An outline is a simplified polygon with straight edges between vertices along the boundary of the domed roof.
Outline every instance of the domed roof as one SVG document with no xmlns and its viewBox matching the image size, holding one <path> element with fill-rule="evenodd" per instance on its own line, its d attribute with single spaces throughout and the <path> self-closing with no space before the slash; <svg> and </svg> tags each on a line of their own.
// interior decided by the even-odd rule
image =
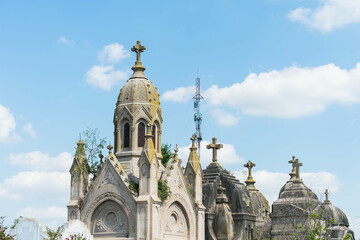
<svg viewBox="0 0 360 240">
<path fill-rule="evenodd" d="M 281 189 L 279 195 L 279 199 L 290 198 L 299 198 L 306 197 L 312 199 L 318 200 L 317 196 L 300 180 L 289 180 Z"/>
<path fill-rule="evenodd" d="M 118 97 L 117 105 L 119 104 L 130 103 L 147 103 L 152 104 L 158 106 L 160 106 L 159 94 L 156 87 L 155 87 L 151 81 L 144 77 L 140 77 L 133 78 L 131 77 L 125 84 L 121 90 L 120 93 Z"/>
<path fill-rule="evenodd" d="M 331 224 L 333 225 L 340 226 L 344 226 L 348 227 L 349 226 L 349 222 L 347 217 L 343 211 L 339 208 L 330 204 L 322 204 L 320 207 L 320 211 L 323 210 L 323 216 L 324 218 L 329 220 L 333 219 L 335 221 Z"/>
<path fill-rule="evenodd" d="M 140 53 L 144 51 L 146 47 L 141 45 L 139 40 L 137 43 L 131 50 L 137 53 L 137 59 L 134 66 L 131 68 L 134 72 L 133 74 L 121 90 L 116 105 L 130 103 L 142 103 L 140 104 L 148 103 L 156 106 L 160 106 L 159 95 L 157 89 L 152 82 L 147 79 L 144 74 L 145 68 L 142 64 L 140 60 Z"/>
</svg>

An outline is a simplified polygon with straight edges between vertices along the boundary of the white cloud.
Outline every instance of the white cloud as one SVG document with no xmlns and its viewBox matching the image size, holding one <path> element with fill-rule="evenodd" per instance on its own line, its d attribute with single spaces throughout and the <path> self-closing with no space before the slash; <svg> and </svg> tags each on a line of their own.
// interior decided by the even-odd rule
<svg viewBox="0 0 360 240">
<path fill-rule="evenodd" d="M 7 157 L 7 161 L 8 161 L 13 165 L 19 166 L 25 168 L 29 170 L 46 171 L 67 171 L 70 169 L 73 159 L 72 155 L 67 152 L 63 152 L 58 155 L 54 157 L 50 157 L 49 154 L 38 151 L 33 151 L 26 153 L 12 153 Z"/>
<path fill-rule="evenodd" d="M 102 62 L 113 63 L 117 63 L 121 61 L 123 59 L 127 58 L 131 56 L 129 51 L 124 49 L 124 46 L 117 43 L 113 43 L 106 46 L 103 49 L 99 54 L 99 58 Z"/>
<path fill-rule="evenodd" d="M 290 12 L 288 16 L 291 20 L 300 22 L 311 28 L 319 30 L 322 32 L 329 32 L 335 29 L 351 23 L 360 23 L 360 0 L 321 0 L 322 5 L 316 9 L 312 9 L 300 7 Z"/>
<path fill-rule="evenodd" d="M 110 65 L 105 66 L 95 65 L 85 74 L 86 82 L 96 87 L 98 87 L 105 90 L 109 90 L 114 86 L 118 84 L 122 81 L 128 78 L 129 74 L 129 71 L 125 71 L 117 70 L 114 69 L 114 66 Z"/>
<path fill-rule="evenodd" d="M 270 172 L 265 170 L 253 171 L 253 177 L 256 182 L 256 188 L 260 190 L 265 196 L 268 200 L 271 205 L 278 197 L 281 187 L 288 181 L 290 177 L 288 173 L 274 172 Z M 328 172 L 323 172 L 309 173 L 303 172 L 305 173 L 301 173 L 301 177 L 306 186 L 307 186 L 317 195 L 319 199 L 323 199 L 323 194 L 326 188 L 332 193 L 334 193 L 338 191 L 340 187 L 340 182 L 336 175 Z M 234 171 L 235 176 L 243 182 L 247 179 L 247 170 L 241 171 Z"/>
<path fill-rule="evenodd" d="M 16 127 L 16 123 L 14 117 L 9 108 L 3 107 L 5 106 L 0 105 L 0 142 L 17 142 L 21 140 L 20 136 L 19 136 L 15 133 L 14 132 Z"/>
<path fill-rule="evenodd" d="M 190 86 L 186 87 L 180 87 L 173 90 L 166 91 L 166 92 L 162 94 L 162 101 L 179 102 L 185 102 L 191 99 L 195 94 L 195 86 Z"/>
<path fill-rule="evenodd" d="M 35 218 L 35 219 L 40 221 L 41 223 L 54 229 L 66 222 L 67 216 L 67 210 L 65 206 L 63 207 L 53 206 L 49 206 L 47 207 L 39 208 L 27 207 L 22 209 L 17 212 L 17 216 L 21 216 L 31 218 Z"/>
<path fill-rule="evenodd" d="M 75 44 L 75 41 L 71 40 L 68 39 L 63 36 L 59 38 L 58 41 L 59 42 L 64 44 L 69 45 L 71 46 Z"/>
<path fill-rule="evenodd" d="M 222 148 L 219 150 L 217 155 L 218 157 L 218 161 L 220 164 L 224 166 L 232 164 L 240 163 L 244 161 L 241 157 L 237 155 L 235 147 L 231 144 L 228 144 L 224 143 Z M 200 160 L 202 168 L 206 168 L 212 161 L 212 149 L 207 149 L 206 146 L 211 142 L 207 141 L 202 141 L 201 143 L 200 154 Z M 189 145 L 184 147 L 180 147 L 179 150 L 178 154 L 180 159 L 182 159 L 182 164 L 185 165 L 187 163 L 190 151 L 189 149 L 191 145 L 192 144 Z"/>
<path fill-rule="evenodd" d="M 35 138 L 37 136 L 37 132 L 33 129 L 33 127 L 31 123 L 28 123 L 24 125 L 23 128 L 24 133 L 28 135 L 33 138 Z"/>
<path fill-rule="evenodd" d="M 215 85 L 206 90 L 203 95 L 208 104 L 212 106 L 233 108 L 235 110 L 239 110 L 244 114 L 256 116 L 270 116 L 282 118 L 296 118 L 316 114 L 322 111 L 331 104 L 340 104 L 344 105 L 349 104 L 359 103 L 360 97 L 360 63 L 358 63 L 354 69 L 346 70 L 336 66 L 333 64 L 329 64 L 313 68 L 303 68 L 295 66 L 258 74 L 253 73 L 247 76 L 245 80 L 240 83 L 236 83 L 229 87 L 225 87 L 221 88 Z"/>
<path fill-rule="evenodd" d="M 70 174 L 67 172 L 61 172 L 55 171 L 51 172 L 35 171 L 25 171 L 21 172 L 10 178 L 5 178 L 3 182 L 0 183 L 0 200 L 8 199 L 13 200 L 28 199 L 38 199 L 42 201 L 46 201 L 52 199 L 61 200 L 68 200 L 69 198 Z"/>
<path fill-rule="evenodd" d="M 216 109 L 211 110 L 211 114 L 214 119 L 215 117 L 216 122 L 220 125 L 229 127 L 237 124 L 241 118 L 240 116 L 234 115 L 219 108 L 214 108 Z"/>
</svg>

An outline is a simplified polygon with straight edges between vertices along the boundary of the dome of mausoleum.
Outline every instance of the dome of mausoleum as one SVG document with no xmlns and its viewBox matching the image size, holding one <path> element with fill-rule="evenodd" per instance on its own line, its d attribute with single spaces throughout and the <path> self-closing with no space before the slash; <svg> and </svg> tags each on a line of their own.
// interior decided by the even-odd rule
<svg viewBox="0 0 360 240">
<path fill-rule="evenodd" d="M 317 212 L 322 212 L 324 219 L 328 219 L 329 220 L 333 219 L 334 221 L 331 225 L 341 226 L 345 226 L 347 227 L 349 226 L 349 222 L 347 217 L 343 211 L 337 207 L 332 205 L 333 204 L 322 204 L 319 208 Z M 322 211 L 323 209 L 323 213 Z"/>
<path fill-rule="evenodd" d="M 307 198 L 311 199 L 318 200 L 317 196 L 313 193 L 311 189 L 310 189 L 300 180 L 289 180 L 281 189 L 279 195 L 279 199 L 292 198 Z"/>
</svg>

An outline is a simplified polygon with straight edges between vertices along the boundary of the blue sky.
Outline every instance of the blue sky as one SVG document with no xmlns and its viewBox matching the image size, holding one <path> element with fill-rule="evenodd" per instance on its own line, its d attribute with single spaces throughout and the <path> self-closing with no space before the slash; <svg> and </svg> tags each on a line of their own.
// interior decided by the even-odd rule
<svg viewBox="0 0 360 240">
<path fill-rule="evenodd" d="M 145 73 L 160 91 L 163 114 L 163 143 L 179 144 L 181 157 L 186 160 L 186 149 L 190 142 L 189 138 L 194 131 L 192 96 L 198 67 L 204 98 L 202 105 L 203 121 L 202 129 L 205 143 L 215 136 L 226 146 L 220 152 L 219 161 L 241 179 L 245 160 L 256 162 L 255 175 L 257 186 L 273 202 L 291 169 L 287 161 L 295 154 L 304 165 L 302 169 L 304 182 L 315 190 L 321 200 L 326 187 L 330 189 L 332 203 L 343 209 L 350 219 L 353 229 L 360 230 L 360 212 L 357 207 L 360 183 L 358 175 L 359 164 L 360 122 L 360 49 L 358 45 L 360 38 L 360 3 L 356 0 L 327 0 L 321 1 L 299 0 L 277 0 L 239 1 L 223 0 L 219 1 L 139 1 L 135 3 L 123 1 L 0 1 L 0 214 L 12 219 L 21 214 L 36 217 L 46 225 L 55 226 L 66 221 L 66 205 L 69 199 L 69 181 L 68 170 L 79 134 L 88 127 L 98 128 L 102 134 L 112 141 L 113 126 L 112 121 L 115 103 L 121 87 L 129 76 L 136 57 L 128 51 L 139 40 L 148 48 L 142 55 L 142 62 L 147 69 Z M 210 152 L 202 149 L 203 168 L 210 161 Z"/>
</svg>

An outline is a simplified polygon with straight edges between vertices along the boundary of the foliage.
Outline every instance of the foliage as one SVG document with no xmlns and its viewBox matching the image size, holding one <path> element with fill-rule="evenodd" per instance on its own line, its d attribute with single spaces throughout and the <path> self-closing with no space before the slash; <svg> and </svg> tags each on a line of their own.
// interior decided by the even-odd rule
<svg viewBox="0 0 360 240">
<path fill-rule="evenodd" d="M 82 235 L 84 234 L 72 234 L 68 237 L 64 239 L 67 240 L 87 240 L 87 238 Z"/>
<path fill-rule="evenodd" d="M 159 180 L 158 181 L 158 193 L 161 200 L 164 201 L 168 199 L 168 198 L 171 194 L 170 188 L 165 181 Z"/>
<path fill-rule="evenodd" d="M 305 235 L 305 239 L 308 240 L 326 240 L 325 236 L 328 232 L 328 228 L 329 224 L 326 221 L 323 216 L 324 210 L 321 210 L 318 214 L 315 209 L 311 215 L 310 213 L 310 226 L 306 227 L 307 226 L 298 226 L 296 227 L 299 231 L 293 234 L 295 238 L 296 239 L 300 239 L 300 237 Z M 334 223 L 334 219 L 330 219 L 330 224 Z"/>
<path fill-rule="evenodd" d="M 88 127 L 83 133 L 86 153 L 89 164 L 89 170 L 90 174 L 96 174 L 97 172 L 98 167 L 100 163 L 100 155 L 101 155 L 107 141 L 105 137 L 101 137 L 100 134 L 99 130 L 97 128 L 93 129 Z"/>
<path fill-rule="evenodd" d="M 0 240 L 13 240 L 15 236 L 15 235 L 12 234 L 8 232 L 13 229 L 14 229 L 17 224 L 19 221 L 19 219 L 15 219 L 14 223 L 10 228 L 5 226 L 4 223 L 4 221 L 5 217 L 1 216 L 0 219 Z"/>
<path fill-rule="evenodd" d="M 134 195 L 138 195 L 139 193 L 139 183 L 133 182 L 134 181 L 129 181 L 129 189 L 133 194 Z"/>
<path fill-rule="evenodd" d="M 59 227 L 55 230 L 53 230 L 48 227 L 46 227 L 47 237 L 48 238 L 43 238 L 43 240 L 61 240 L 62 235 L 61 233 L 62 229 L 63 228 Z"/>
<path fill-rule="evenodd" d="M 161 148 L 161 152 L 163 157 L 161 161 L 164 167 L 165 165 L 165 168 L 168 162 L 174 155 L 171 151 L 171 145 L 169 144 L 162 144 Z"/>
</svg>

